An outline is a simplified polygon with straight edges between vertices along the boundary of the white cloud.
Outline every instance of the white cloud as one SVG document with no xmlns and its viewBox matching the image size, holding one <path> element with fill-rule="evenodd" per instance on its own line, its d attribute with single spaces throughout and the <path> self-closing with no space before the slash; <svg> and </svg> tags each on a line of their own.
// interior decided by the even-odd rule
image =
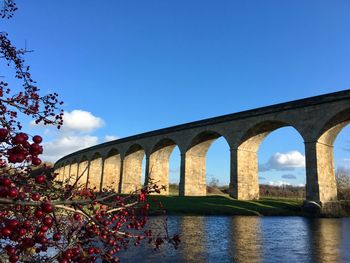
<svg viewBox="0 0 350 263">
<path fill-rule="evenodd" d="M 43 145 L 44 152 L 41 158 L 44 161 L 54 162 L 66 155 L 74 152 L 97 144 L 104 141 L 110 141 L 118 139 L 118 137 L 113 135 L 106 135 L 101 138 L 92 135 L 92 132 L 99 128 L 103 127 L 105 123 L 103 119 L 95 116 L 90 112 L 77 109 L 70 112 L 64 112 L 64 116 L 63 119 L 64 123 L 61 129 L 59 130 L 52 128 L 47 128 L 47 126 L 34 124 L 36 123 L 31 121 L 30 125 L 43 130 L 43 134 L 55 139 L 46 142 L 45 137 Z"/>
<path fill-rule="evenodd" d="M 119 139 L 119 137 L 112 135 L 106 135 L 104 138 L 105 142 L 111 141 Z"/>
<path fill-rule="evenodd" d="M 96 129 L 101 127 L 105 124 L 102 118 L 94 116 L 91 112 L 86 111 L 78 109 L 70 112 L 65 111 L 63 117 L 63 123 L 62 127 L 60 131 L 63 132 L 82 132 L 86 133 L 91 132 Z M 43 123 L 37 124 L 36 124 L 34 120 L 30 122 L 30 126 L 35 127 L 47 127 L 42 124 Z M 47 135 L 51 132 L 48 128 L 43 132 Z"/>
<path fill-rule="evenodd" d="M 104 125 L 104 121 L 102 119 L 91 114 L 91 112 L 80 110 L 74 110 L 70 112 L 64 112 L 62 130 L 64 131 L 89 132 L 101 127 Z"/>
<path fill-rule="evenodd" d="M 87 135 L 79 136 L 65 136 L 63 135 L 52 141 L 47 142 L 43 144 L 44 152 L 41 158 L 45 161 L 55 162 L 60 158 L 66 155 L 79 150 L 98 144 L 98 137 L 94 136 Z"/>
<path fill-rule="evenodd" d="M 293 170 L 296 168 L 301 168 L 305 167 L 305 158 L 299 151 L 293 150 L 295 151 L 291 151 L 284 153 L 277 152 L 272 156 L 271 156 L 268 162 L 259 166 L 259 171 L 280 170 Z"/>
</svg>

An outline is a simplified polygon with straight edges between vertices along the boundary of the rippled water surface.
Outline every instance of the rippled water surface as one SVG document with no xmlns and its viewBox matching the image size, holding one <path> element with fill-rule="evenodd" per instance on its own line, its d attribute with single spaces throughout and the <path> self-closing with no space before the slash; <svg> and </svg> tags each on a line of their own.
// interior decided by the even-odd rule
<svg viewBox="0 0 350 263">
<path fill-rule="evenodd" d="M 311 219 L 299 217 L 245 217 L 237 216 L 233 217 L 221 216 L 170 216 L 168 220 L 170 233 L 180 233 L 182 243 L 177 251 L 169 247 L 164 247 L 158 251 L 154 251 L 147 245 L 140 247 L 132 247 L 127 251 L 120 254 L 121 262 L 253 262 L 350 262 L 350 218 L 336 219 Z M 161 218 L 151 218 L 154 225 L 160 224 Z"/>
</svg>

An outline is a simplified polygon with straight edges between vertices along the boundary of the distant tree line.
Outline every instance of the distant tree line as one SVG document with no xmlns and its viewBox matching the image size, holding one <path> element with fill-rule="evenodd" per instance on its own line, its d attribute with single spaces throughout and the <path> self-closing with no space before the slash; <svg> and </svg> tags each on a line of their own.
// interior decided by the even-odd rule
<svg viewBox="0 0 350 263">
<path fill-rule="evenodd" d="M 260 197 L 276 197 L 293 198 L 297 198 L 304 199 L 306 194 L 305 187 L 303 186 L 284 185 L 278 186 L 262 184 L 259 185 Z M 337 168 L 335 173 L 337 186 L 338 200 L 350 200 L 350 170 L 343 167 Z M 207 194 L 228 194 L 228 186 L 219 186 L 219 180 L 213 177 L 207 186 Z M 179 190 L 179 186 L 175 183 L 171 183 L 169 186 L 171 195 L 177 195 Z"/>
<path fill-rule="evenodd" d="M 336 176 L 337 189 L 338 195 L 338 199 L 341 200 L 350 200 L 350 170 L 343 167 L 338 167 L 335 174 Z"/>
<path fill-rule="evenodd" d="M 302 199 L 305 198 L 305 187 L 303 186 L 283 185 L 279 186 L 269 185 L 261 184 L 263 185 L 259 185 L 260 196 L 263 197 L 277 197 L 294 198 L 298 198 Z"/>
</svg>

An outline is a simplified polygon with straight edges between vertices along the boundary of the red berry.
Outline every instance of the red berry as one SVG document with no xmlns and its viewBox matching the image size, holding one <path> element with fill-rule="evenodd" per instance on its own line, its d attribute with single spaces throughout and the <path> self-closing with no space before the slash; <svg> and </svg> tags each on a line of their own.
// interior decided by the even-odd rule
<svg viewBox="0 0 350 263">
<path fill-rule="evenodd" d="M 73 217 L 75 220 L 80 221 L 81 219 L 81 215 L 77 213 L 75 213 Z"/>
<path fill-rule="evenodd" d="M 33 157 L 32 160 L 32 164 L 36 166 L 37 166 L 41 164 L 41 159 L 37 158 L 38 157 Z"/>
<path fill-rule="evenodd" d="M 15 254 L 16 253 L 16 249 L 10 245 L 6 245 L 5 247 L 5 251 L 6 250 L 8 255 Z"/>
<path fill-rule="evenodd" d="M 12 187 L 8 192 L 8 196 L 11 198 L 13 198 L 17 197 L 18 193 L 18 191 L 16 187 Z"/>
<path fill-rule="evenodd" d="M 31 153 L 36 155 L 40 150 L 40 145 L 35 143 L 34 143 L 30 145 L 30 151 Z"/>
<path fill-rule="evenodd" d="M 43 232 L 45 232 L 50 228 L 46 225 L 44 225 L 40 227 L 40 231 Z"/>
<path fill-rule="evenodd" d="M 51 213 L 53 210 L 53 205 L 48 202 L 47 202 L 43 204 L 42 207 L 43 212 L 47 213 Z"/>
<path fill-rule="evenodd" d="M 59 241 L 61 239 L 61 235 L 59 233 L 55 233 L 53 236 L 53 240 L 55 241 Z"/>
<path fill-rule="evenodd" d="M 24 153 L 18 153 L 16 156 L 16 162 L 19 163 L 23 162 L 24 161 L 26 156 L 25 155 Z"/>
<path fill-rule="evenodd" d="M 11 181 L 9 178 L 3 178 L 1 182 L 2 184 L 2 185 L 6 186 L 10 186 L 12 182 Z"/>
<path fill-rule="evenodd" d="M 45 175 L 40 175 L 35 178 L 35 182 L 38 184 L 44 183 L 46 179 Z"/>
<path fill-rule="evenodd" d="M 46 217 L 42 220 L 44 225 L 49 226 L 51 226 L 53 222 L 53 219 L 52 218 L 48 216 L 49 217 Z"/>
<path fill-rule="evenodd" d="M 19 223 L 18 220 L 14 219 L 11 219 L 6 222 L 6 227 L 10 228 L 11 229 L 15 229 Z"/>
<path fill-rule="evenodd" d="M 25 220 L 23 223 L 23 227 L 28 228 L 32 227 L 31 226 L 31 222 L 29 220 Z"/>
<path fill-rule="evenodd" d="M 41 196 L 40 195 L 39 193 L 33 193 L 31 198 L 33 199 L 31 200 L 38 201 L 39 200 Z"/>
<path fill-rule="evenodd" d="M 17 154 L 10 154 L 8 157 L 8 161 L 11 163 L 16 163 L 17 161 Z"/>
<path fill-rule="evenodd" d="M 15 263 L 19 260 L 19 256 L 14 254 L 9 257 L 9 262 L 11 263 Z"/>
<path fill-rule="evenodd" d="M 42 218 L 43 216 L 44 215 L 42 210 L 36 210 L 34 214 L 36 218 Z"/>
<path fill-rule="evenodd" d="M 27 136 L 25 134 L 21 133 L 17 134 L 13 139 L 13 143 L 16 144 L 21 144 L 25 142 L 27 138 Z"/>
<path fill-rule="evenodd" d="M 11 235 L 12 231 L 10 228 L 6 227 L 5 227 L 1 229 L 1 234 L 5 237 L 7 237 Z"/>
<path fill-rule="evenodd" d="M 26 234 L 27 230 L 25 228 L 21 228 L 18 230 L 18 234 L 21 236 L 24 236 Z"/>
<path fill-rule="evenodd" d="M 8 130 L 3 128 L 0 128 L 0 139 L 1 141 L 5 140 L 8 134 Z"/>
<path fill-rule="evenodd" d="M 41 237 L 45 236 L 45 232 L 39 231 L 37 234 L 37 239 L 39 239 Z"/>
<path fill-rule="evenodd" d="M 33 138 L 33 142 L 39 144 L 42 142 L 42 137 L 38 135 L 35 135 Z"/>
<path fill-rule="evenodd" d="M 38 242 L 41 244 L 43 244 L 47 243 L 48 240 L 47 239 L 45 236 L 41 236 L 38 238 Z"/>
</svg>

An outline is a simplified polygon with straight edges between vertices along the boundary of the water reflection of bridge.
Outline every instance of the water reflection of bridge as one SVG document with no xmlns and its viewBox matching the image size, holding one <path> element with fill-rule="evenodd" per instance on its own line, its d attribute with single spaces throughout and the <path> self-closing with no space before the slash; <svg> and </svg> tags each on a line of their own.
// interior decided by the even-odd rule
<svg viewBox="0 0 350 263">
<path fill-rule="evenodd" d="M 178 223 L 182 241 L 179 256 L 182 262 L 234 262 L 241 263 L 250 262 L 254 263 L 265 262 L 346 262 L 344 259 L 350 260 L 350 255 L 342 255 L 342 253 L 348 253 L 348 248 L 342 248 L 342 244 L 350 244 L 350 235 L 342 235 L 341 230 L 342 225 L 340 219 L 311 219 L 296 217 L 280 218 L 282 217 L 182 217 Z"/>
<path fill-rule="evenodd" d="M 350 218 L 336 219 L 314 219 L 298 217 L 271 217 L 237 216 L 233 217 L 223 216 L 170 216 L 168 221 L 170 233 L 181 233 L 181 243 L 177 251 L 169 247 L 154 251 L 148 246 L 131 248 L 120 255 L 122 262 L 142 262 L 146 263 L 161 262 L 197 262 L 244 263 L 248 262 L 258 263 L 262 262 L 277 263 L 284 262 L 325 263 L 350 262 Z M 150 225 L 155 233 L 162 228 L 164 218 L 152 217 Z"/>
</svg>

